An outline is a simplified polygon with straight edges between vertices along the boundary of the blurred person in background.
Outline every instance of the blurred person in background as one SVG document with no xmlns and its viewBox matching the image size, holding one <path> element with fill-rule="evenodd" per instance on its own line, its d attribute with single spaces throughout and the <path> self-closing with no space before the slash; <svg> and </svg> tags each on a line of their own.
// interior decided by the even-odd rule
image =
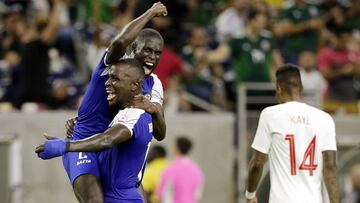
<svg viewBox="0 0 360 203">
<path fill-rule="evenodd" d="M 317 68 L 316 60 L 316 56 L 314 52 L 310 51 L 302 51 L 299 56 L 299 62 L 301 78 L 304 90 L 304 101 L 309 104 L 318 107 L 322 107 L 317 105 L 321 105 L 323 104 L 318 104 L 314 103 L 317 102 L 310 99 L 313 98 L 314 94 L 320 94 L 321 98 L 324 96 L 325 91 L 327 87 L 327 83 L 326 81 L 320 72 Z"/>
<path fill-rule="evenodd" d="M 219 42 L 223 42 L 227 40 L 228 39 L 241 37 L 245 35 L 245 27 L 247 19 L 247 10 L 250 8 L 251 4 L 250 0 L 228 0 L 230 5 L 229 7 L 220 13 L 216 19 L 215 23 L 217 39 Z"/>
<path fill-rule="evenodd" d="M 168 162 L 166 156 L 166 152 L 165 148 L 159 145 L 156 145 L 151 147 L 148 156 L 147 165 L 144 174 L 142 182 L 143 189 L 146 195 L 147 202 L 150 203 L 160 203 L 155 194 L 156 189 L 159 183 L 160 177 L 163 171 L 168 164 Z"/>
<path fill-rule="evenodd" d="M 281 51 L 284 57 L 284 61 L 287 63 L 293 63 L 297 64 L 299 62 L 297 60 L 301 51 L 306 50 L 310 50 L 316 53 L 319 47 L 320 43 L 319 39 L 323 29 L 324 29 L 324 24 L 323 20 L 319 17 L 320 13 L 316 5 L 309 4 L 304 0 L 294 0 L 296 1 L 284 3 L 284 8 L 280 12 L 278 17 L 279 19 L 277 23 L 275 23 L 274 30 L 274 34 L 284 42 L 281 48 Z"/>
<path fill-rule="evenodd" d="M 175 159 L 165 168 L 160 178 L 160 181 L 157 189 L 156 190 L 156 194 L 160 201 L 160 202 L 183 203 L 196 203 L 201 199 L 204 181 L 204 176 L 202 171 L 196 162 L 189 157 L 189 153 L 192 148 L 192 144 L 191 140 L 186 137 L 182 136 L 177 138 L 176 137 L 174 152 Z"/>
<path fill-rule="evenodd" d="M 21 37 L 21 44 L 22 48 L 20 53 L 21 57 L 20 68 L 20 87 L 21 103 L 30 102 L 45 103 L 49 96 L 49 88 L 50 86 L 48 81 L 49 69 L 49 60 L 48 51 L 50 46 L 54 41 L 57 35 L 57 32 L 60 26 L 59 16 L 61 7 L 63 0 L 52 0 L 53 7 L 49 16 L 43 15 L 40 13 L 35 18 L 35 23 L 23 21 L 18 24 Z"/>
<path fill-rule="evenodd" d="M 358 163 L 351 167 L 348 173 L 347 177 L 345 177 L 345 181 L 343 190 L 344 194 L 343 198 L 342 199 L 342 203 L 360 203 L 360 164 Z"/>
<path fill-rule="evenodd" d="M 248 10 L 248 23 L 246 26 L 245 34 L 243 37 L 231 39 L 226 43 L 222 43 L 217 49 L 208 53 L 206 57 L 210 63 L 218 63 L 230 58 L 232 68 L 235 73 L 236 84 L 234 84 L 228 89 L 228 94 L 232 95 L 236 95 L 236 86 L 237 85 L 243 82 L 269 82 L 273 80 L 274 71 L 278 66 L 282 64 L 282 58 L 277 48 L 275 39 L 272 34 L 272 33 L 266 30 L 268 23 L 268 16 L 264 13 L 258 11 L 254 9 Z M 235 99 L 237 96 L 233 96 L 229 98 Z"/>
<path fill-rule="evenodd" d="M 357 90 L 354 82 L 357 74 L 359 76 L 360 64 L 360 52 L 349 48 L 348 43 L 352 38 L 348 30 L 339 27 L 331 36 L 330 41 L 330 46 L 322 48 L 318 55 L 318 68 L 328 83 L 328 92 L 324 102 L 324 110 L 331 113 L 344 110 L 347 113 L 354 114 L 358 114 L 357 97 Z"/>
<path fill-rule="evenodd" d="M 209 37 L 207 31 L 204 27 L 200 26 L 195 26 L 191 28 L 189 36 L 185 45 L 182 50 L 182 57 L 186 63 L 186 73 L 183 82 L 187 91 L 193 94 L 206 101 L 222 107 L 226 107 L 225 92 L 225 87 L 223 79 L 223 70 L 220 65 L 215 63 L 213 64 L 208 63 L 205 59 L 203 53 L 211 51 L 211 47 L 209 45 Z"/>
<path fill-rule="evenodd" d="M 178 43 L 177 36 L 172 30 L 167 30 L 169 31 L 164 31 L 164 39 L 166 39 L 165 44 L 158 66 L 154 71 L 161 81 L 163 85 L 164 91 L 164 99 L 166 107 L 165 109 L 166 113 L 176 113 L 180 111 L 191 111 L 190 104 L 184 99 L 183 92 L 181 85 L 182 79 L 185 73 L 184 62 L 180 56 L 176 51 L 176 47 Z"/>
</svg>

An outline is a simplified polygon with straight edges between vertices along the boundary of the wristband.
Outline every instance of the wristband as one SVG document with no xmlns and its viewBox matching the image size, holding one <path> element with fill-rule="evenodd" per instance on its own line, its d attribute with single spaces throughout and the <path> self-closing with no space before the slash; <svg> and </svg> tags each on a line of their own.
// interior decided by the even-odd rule
<svg viewBox="0 0 360 203">
<path fill-rule="evenodd" d="M 245 195 L 246 199 L 251 199 L 255 198 L 256 194 L 256 190 L 253 192 L 248 192 L 248 190 L 246 190 Z"/>
</svg>

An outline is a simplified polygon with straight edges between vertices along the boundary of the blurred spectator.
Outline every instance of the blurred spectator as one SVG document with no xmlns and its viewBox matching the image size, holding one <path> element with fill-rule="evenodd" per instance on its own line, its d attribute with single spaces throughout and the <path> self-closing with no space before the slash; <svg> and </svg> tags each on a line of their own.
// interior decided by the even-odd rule
<svg viewBox="0 0 360 203">
<path fill-rule="evenodd" d="M 304 51 L 300 53 L 299 58 L 299 64 L 301 68 L 300 70 L 301 78 L 304 90 L 305 102 L 314 106 L 321 107 L 316 105 L 315 101 L 309 99 L 313 98 L 317 95 L 316 94 L 320 93 L 322 97 L 326 89 L 327 84 L 321 73 L 318 70 L 316 66 L 316 54 L 310 51 Z M 323 104 L 318 104 L 321 105 Z"/>
<path fill-rule="evenodd" d="M 305 0 L 294 0 L 294 2 L 288 2 L 283 10 L 279 14 L 279 22 L 275 23 L 274 30 L 275 35 L 283 40 L 282 52 L 286 63 L 293 63 L 297 64 L 297 60 L 299 55 L 301 51 L 308 50 L 315 52 L 317 52 L 319 44 L 319 36 L 323 28 L 324 21 L 319 18 L 319 12 L 318 8 L 314 5 L 309 4 L 305 3 Z"/>
<path fill-rule="evenodd" d="M 176 112 L 180 110 L 189 111 L 189 106 L 182 96 L 182 92 L 180 88 L 180 83 L 184 73 L 184 63 L 180 56 L 175 52 L 176 41 L 176 37 L 172 31 L 167 31 L 164 36 L 165 44 L 159 63 L 157 67 L 154 72 L 159 78 L 162 82 L 165 93 L 165 101 L 166 105 L 165 112 Z"/>
<path fill-rule="evenodd" d="M 217 36 L 217 40 L 221 42 L 227 39 L 232 38 L 238 38 L 244 36 L 245 32 L 245 28 L 247 17 L 247 10 L 249 9 L 250 5 L 250 1 L 248 0 L 230 0 L 232 5 L 221 13 L 219 15 L 217 18 L 215 23 Z"/>
<path fill-rule="evenodd" d="M 359 50 L 350 50 L 348 46 L 347 47 L 349 41 L 352 37 L 348 31 L 338 29 L 331 37 L 331 46 L 322 49 L 318 56 L 318 67 L 324 77 L 328 82 L 329 93 L 324 103 L 324 110 L 331 113 L 334 113 L 339 110 L 344 108 L 347 113 L 358 114 L 357 97 L 357 91 L 354 84 L 354 80 L 359 73 L 360 65 L 360 59 L 359 61 L 360 54 Z"/>
<path fill-rule="evenodd" d="M 158 18 L 153 18 L 151 22 L 151 26 L 158 31 L 163 35 L 167 32 L 173 33 L 176 40 L 175 42 L 175 49 L 176 51 L 180 45 L 181 47 L 181 36 L 183 28 L 183 22 L 186 17 L 188 10 L 186 3 L 182 0 L 164 0 L 160 1 L 167 7 L 168 14 L 166 17 Z M 157 2 L 159 0 L 137 0 L 138 2 L 136 11 L 135 16 L 138 16 L 149 8 L 152 4 Z"/>
<path fill-rule="evenodd" d="M 350 168 L 348 175 L 345 180 L 344 187 L 344 195 L 341 202 L 344 203 L 360 203 L 360 164 L 356 164 Z"/>
<path fill-rule="evenodd" d="M 324 20 L 325 21 L 326 29 L 332 31 L 336 30 L 339 27 L 343 26 L 345 19 L 345 15 L 344 15 L 346 7 L 337 0 L 325 0 L 320 4 L 319 8 L 320 14 Z"/>
<path fill-rule="evenodd" d="M 216 4 L 211 0 L 187 0 L 186 3 L 187 9 L 188 11 L 186 16 L 185 23 L 192 25 L 198 25 L 207 26 L 211 24 L 212 24 L 215 19 L 217 13 L 216 12 Z"/>
<path fill-rule="evenodd" d="M 48 97 L 50 89 L 49 88 L 48 78 L 49 70 L 49 59 L 48 52 L 50 44 L 54 41 L 60 25 L 59 21 L 59 17 L 62 1 L 63 0 L 53 0 L 53 7 L 49 16 L 38 15 L 34 25 L 25 21 L 20 22 L 18 26 L 20 27 L 22 48 L 21 54 L 20 71 L 20 88 L 21 102 L 33 102 L 44 103 Z"/>
<path fill-rule="evenodd" d="M 207 101 L 215 104 L 222 107 L 225 107 L 225 92 L 223 80 L 223 71 L 221 67 L 217 64 L 210 64 L 203 58 L 203 53 L 210 50 L 208 39 L 208 35 L 204 27 L 196 26 L 191 29 L 189 39 L 188 37 L 187 43 L 182 50 L 182 57 L 186 62 L 187 71 L 186 77 L 184 82 L 186 90 L 191 93 Z"/>
<path fill-rule="evenodd" d="M 203 172 L 199 167 L 188 155 L 192 147 L 192 142 L 188 138 L 184 137 L 178 137 L 176 140 L 176 144 L 174 152 L 175 160 L 170 163 L 164 170 L 161 176 L 159 185 L 156 191 L 156 194 L 161 201 L 161 202 L 184 203 L 182 202 L 191 203 L 195 203 L 199 201 L 202 195 L 202 191 L 204 182 Z"/>
<path fill-rule="evenodd" d="M 168 162 L 166 158 L 166 151 L 164 147 L 157 145 L 152 147 L 151 148 L 149 152 L 147 167 L 146 167 L 144 175 L 142 182 L 143 190 L 144 190 L 146 194 L 146 198 L 148 203 L 160 203 L 157 198 L 155 194 L 156 189 L 158 185 L 160 178 L 161 175 L 166 166 L 167 166 Z"/>
<path fill-rule="evenodd" d="M 282 64 L 282 59 L 280 53 L 278 52 L 275 40 L 271 32 L 264 29 L 267 27 L 267 16 L 263 13 L 252 9 L 248 13 L 248 23 L 245 32 L 245 36 L 229 40 L 227 44 L 223 44 L 214 51 L 209 53 L 207 57 L 210 62 L 219 62 L 223 61 L 227 58 L 231 57 L 233 70 L 235 71 L 236 77 L 236 84 L 240 84 L 242 82 L 271 82 L 274 68 Z M 236 94 L 234 86 L 232 89 L 233 93 L 231 94 Z"/>
<path fill-rule="evenodd" d="M 345 15 L 346 20 L 345 21 L 344 26 L 349 29 L 358 30 L 360 29 L 360 1 L 358 0 L 350 0 L 351 3 L 350 4 L 344 15 Z"/>
</svg>

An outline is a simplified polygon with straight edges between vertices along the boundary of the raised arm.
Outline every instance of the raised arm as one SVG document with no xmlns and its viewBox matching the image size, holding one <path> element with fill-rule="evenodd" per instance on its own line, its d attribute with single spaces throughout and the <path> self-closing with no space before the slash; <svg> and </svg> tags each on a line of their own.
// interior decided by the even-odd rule
<svg viewBox="0 0 360 203">
<path fill-rule="evenodd" d="M 247 202 L 257 202 L 256 195 L 256 190 L 257 188 L 262 175 L 263 169 L 263 167 L 267 159 L 267 154 L 262 153 L 256 150 L 250 161 L 249 166 L 248 172 L 247 187 L 246 194 Z"/>
<path fill-rule="evenodd" d="M 324 180 L 327 190 L 329 197 L 330 203 L 338 203 L 340 202 L 338 181 L 337 176 L 336 154 L 336 151 L 324 151 L 322 152 L 323 158 L 323 174 Z"/>
<path fill-rule="evenodd" d="M 61 4 L 63 4 L 62 0 L 53 0 L 53 7 L 50 14 L 47 26 L 46 27 L 40 35 L 40 39 L 45 43 L 47 44 L 52 43 L 55 39 L 57 35 L 58 30 L 60 26 L 60 19 L 59 21 L 61 8 L 63 5 Z"/>
<path fill-rule="evenodd" d="M 137 18 L 128 23 L 122 30 L 113 40 L 108 50 L 106 61 L 107 64 L 111 64 L 115 62 L 124 55 L 128 46 L 129 45 L 135 40 L 138 35 L 138 34 L 151 19 L 155 17 L 162 16 L 166 16 L 167 12 L 166 8 L 162 3 L 158 2 L 154 4 L 153 5 L 153 6 L 140 16 Z"/>
</svg>

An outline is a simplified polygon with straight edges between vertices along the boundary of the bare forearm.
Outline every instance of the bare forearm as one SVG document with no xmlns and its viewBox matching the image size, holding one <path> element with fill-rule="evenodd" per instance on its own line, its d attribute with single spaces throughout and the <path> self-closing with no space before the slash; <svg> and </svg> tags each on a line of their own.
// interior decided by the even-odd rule
<svg viewBox="0 0 360 203">
<path fill-rule="evenodd" d="M 331 168 L 333 169 L 324 169 L 324 180 L 328 193 L 330 201 L 330 203 L 339 203 L 339 192 L 337 174 L 337 169 L 335 168 Z"/>
<path fill-rule="evenodd" d="M 256 189 L 258 185 L 261 178 L 263 169 L 263 165 L 256 164 L 253 160 L 250 163 L 249 168 L 247 184 L 247 190 L 250 192 L 254 192 Z"/>
<path fill-rule="evenodd" d="M 331 203 L 339 203 L 339 191 L 337 175 L 337 167 L 336 160 L 337 154 L 336 156 L 336 151 L 332 151 L 331 150 L 327 151 L 322 151 L 323 157 L 323 176 L 326 187 L 328 192 L 329 198 Z"/>
<path fill-rule="evenodd" d="M 160 104 L 155 104 L 157 110 L 156 110 L 154 114 L 152 114 L 153 128 L 153 136 L 154 136 L 156 140 L 160 141 L 164 139 L 166 135 L 166 125 L 164 115 L 162 108 Z"/>
<path fill-rule="evenodd" d="M 110 148 L 112 145 L 112 140 L 109 135 L 101 133 L 99 133 L 86 139 L 75 141 L 70 141 L 67 146 L 67 151 L 70 152 L 96 152 L 104 150 Z"/>
<path fill-rule="evenodd" d="M 62 2 L 58 1 L 56 1 L 53 7 L 49 18 L 49 22 L 47 26 L 43 32 L 41 34 L 41 40 L 45 43 L 52 43 L 57 34 L 58 30 L 60 26 L 60 19 L 59 21 L 60 11 L 62 6 Z"/>
<path fill-rule="evenodd" d="M 109 49 L 107 57 L 107 63 L 111 64 L 112 63 L 116 61 L 124 55 L 126 47 L 135 40 L 139 33 L 150 20 L 154 17 L 152 13 L 148 10 L 143 14 L 126 25 L 119 34 L 115 37 L 110 46 Z"/>
<path fill-rule="evenodd" d="M 82 140 L 74 141 L 69 142 L 67 146 L 67 151 L 78 152 L 95 152 L 104 150 L 112 147 L 131 138 L 131 134 L 129 130 L 124 126 L 120 124 L 118 124 L 110 128 L 103 133 L 99 133 L 92 136 L 88 138 Z"/>
</svg>

